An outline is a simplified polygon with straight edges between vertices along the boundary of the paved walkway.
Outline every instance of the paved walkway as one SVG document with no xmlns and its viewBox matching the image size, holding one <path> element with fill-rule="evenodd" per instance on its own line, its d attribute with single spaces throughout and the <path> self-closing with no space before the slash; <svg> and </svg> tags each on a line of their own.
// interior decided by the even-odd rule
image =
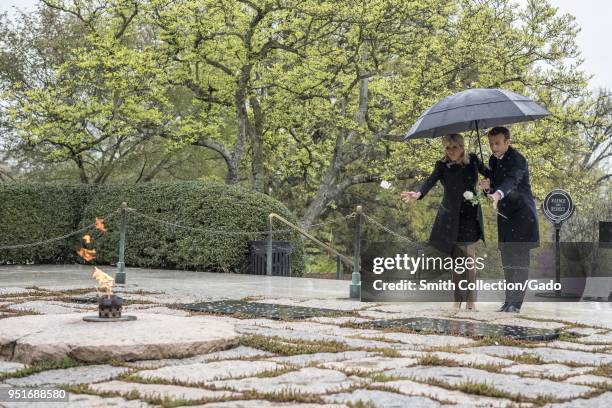
<svg viewBox="0 0 612 408">
<path fill-rule="evenodd" d="M 231 325 L 240 337 L 238 347 L 193 356 L 179 355 L 154 360 L 124 361 L 90 364 L 70 358 L 59 363 L 24 365 L 14 361 L 0 361 L 0 387 L 57 385 L 71 392 L 71 402 L 28 406 L 89 407 L 101 406 L 134 407 L 159 406 L 254 407 L 281 406 L 304 407 L 560 406 L 567 407 L 593 407 L 612 406 L 612 309 L 608 303 L 530 303 L 519 316 L 495 312 L 496 304 L 480 304 L 477 312 L 453 312 L 446 303 L 362 303 L 348 299 L 348 281 L 343 281 L 135 269 L 127 269 L 127 284 L 117 290 L 129 303 L 123 312 L 151 316 L 182 316 L 195 322 L 210 321 Z M 49 314 L 92 314 L 97 306 L 74 302 L 74 296 L 92 296 L 91 266 L 0 266 L 0 319 L 14 319 L 17 325 L 19 316 L 40 314 L 41 321 Z M 486 339 L 362 328 L 357 324 L 376 319 L 391 319 L 404 317 L 439 317 L 464 321 L 477 321 L 564 330 L 563 338 L 549 342 L 526 342 L 497 339 Z M 176 304 L 200 301 L 244 298 L 257 302 L 327 308 L 343 311 L 336 316 L 284 321 L 255 318 L 192 314 L 176 308 Z M 0 406 L 23 408 L 23 404 L 0 402 Z"/>
</svg>

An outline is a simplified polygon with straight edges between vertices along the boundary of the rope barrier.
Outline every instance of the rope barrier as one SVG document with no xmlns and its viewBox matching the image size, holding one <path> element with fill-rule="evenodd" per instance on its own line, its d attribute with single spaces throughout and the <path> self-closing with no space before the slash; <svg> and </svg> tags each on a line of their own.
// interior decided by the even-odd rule
<svg viewBox="0 0 612 408">
<path fill-rule="evenodd" d="M 331 220 L 330 220 L 315 224 L 313 224 L 307 228 L 306 229 L 308 232 L 312 229 L 318 228 L 321 226 L 328 224 L 334 223 L 338 221 L 343 221 L 347 219 L 354 218 L 356 217 L 356 212 L 354 212 L 342 217 L 338 217 Z"/>
<path fill-rule="evenodd" d="M 402 241 L 406 242 L 410 244 L 418 249 L 422 250 L 423 247 L 409 238 L 398 233 L 392 230 L 371 217 L 363 212 L 364 219 L 379 228 L 392 235 L 398 239 Z"/>
<path fill-rule="evenodd" d="M 94 223 L 82 228 L 60 236 L 54 237 L 44 240 L 31 243 L 10 245 L 4 246 L 0 246 L 0 250 L 20 249 L 24 248 L 33 247 L 61 240 L 84 232 L 95 227 L 96 223 Z M 117 213 L 118 209 L 100 218 L 104 220 L 109 218 Z"/>
<path fill-rule="evenodd" d="M 163 224 L 169 227 L 178 228 L 194 231 L 213 234 L 238 235 L 245 235 L 249 236 L 262 235 L 266 235 L 270 232 L 268 230 L 262 231 L 228 230 L 221 230 L 188 226 L 177 223 L 155 218 L 140 212 L 132 208 L 127 208 L 128 212 L 154 222 Z M 95 222 L 82 228 L 63 235 L 54 237 L 39 241 L 29 243 L 0 246 L 0 250 L 22 249 L 47 244 L 65 239 L 75 235 L 83 233 L 95 227 Z M 342 217 L 311 225 L 308 230 L 320 227 L 324 225 L 333 223 L 355 217 L 355 213 L 350 214 Z M 119 208 L 100 218 L 106 219 L 117 214 L 120 209 Z M 285 233 L 292 232 L 291 228 L 290 229 L 274 230 L 273 233 Z"/>
<path fill-rule="evenodd" d="M 220 230 L 188 226 L 177 223 L 155 218 L 151 216 L 141 213 L 136 210 L 132 208 L 126 208 L 131 213 L 154 222 L 166 225 L 166 226 L 184 229 L 194 231 L 212 234 L 239 235 L 267 235 L 269 231 L 255 231 L 233 230 Z M 275 233 L 282 233 L 289 232 L 293 231 L 288 229 L 286 230 L 278 230 L 272 231 Z"/>
</svg>

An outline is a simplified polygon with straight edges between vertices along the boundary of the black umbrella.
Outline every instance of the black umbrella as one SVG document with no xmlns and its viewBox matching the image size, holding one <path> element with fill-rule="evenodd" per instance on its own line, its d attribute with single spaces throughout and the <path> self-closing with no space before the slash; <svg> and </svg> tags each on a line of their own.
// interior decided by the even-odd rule
<svg viewBox="0 0 612 408">
<path fill-rule="evenodd" d="M 537 103 L 526 97 L 510 91 L 501 89 L 469 89 L 447 97 L 432 106 L 421 115 L 405 136 L 404 140 L 423 138 L 432 138 L 472 130 L 476 130 L 478 138 L 481 160 L 483 160 L 479 129 L 521 122 L 536 120 L 549 115 L 550 112 Z"/>
</svg>

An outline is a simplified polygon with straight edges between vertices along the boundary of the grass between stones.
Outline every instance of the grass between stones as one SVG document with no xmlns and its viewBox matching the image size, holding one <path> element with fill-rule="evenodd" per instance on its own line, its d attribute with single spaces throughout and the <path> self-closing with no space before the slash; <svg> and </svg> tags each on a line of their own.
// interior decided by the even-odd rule
<svg viewBox="0 0 612 408">
<path fill-rule="evenodd" d="M 488 383 L 469 380 L 453 385 L 432 377 L 425 379 L 421 379 L 414 377 L 410 378 L 410 380 L 417 382 L 425 383 L 447 389 L 463 392 L 467 394 L 477 395 L 496 398 L 503 398 L 512 400 L 516 402 L 523 403 L 530 402 L 537 406 L 542 406 L 548 403 L 559 401 L 554 395 L 546 394 L 538 395 L 537 398 L 530 398 L 520 393 L 516 394 L 501 390 Z"/>
<path fill-rule="evenodd" d="M 379 352 L 381 356 L 386 357 L 401 357 L 401 353 L 397 350 L 392 348 L 369 348 L 363 351 Z"/>
<path fill-rule="evenodd" d="M 463 348 L 467 346 L 461 346 L 443 345 L 445 346 L 440 346 L 426 347 L 419 349 L 419 351 L 426 352 L 448 352 L 458 354 L 466 354 L 466 352 Z"/>
<path fill-rule="evenodd" d="M 19 298 L 24 302 L 37 300 L 56 301 L 71 303 L 83 303 L 83 300 L 72 298 L 75 296 L 88 294 L 96 291 L 96 287 L 59 290 L 53 290 L 35 286 L 31 286 L 24 288 L 31 290 L 28 292 L 23 292 L 0 295 L 0 299 L 10 299 Z M 2 318 L 30 315 L 40 315 L 41 313 L 29 310 L 23 310 L 17 311 L 11 310 L 6 306 L 0 306 L 0 311 L 12 314 L 8 316 L 0 316 Z M 148 291 L 140 289 L 134 291 L 117 293 L 128 295 L 152 295 L 161 294 L 164 292 Z M 143 304 L 157 304 L 156 302 L 145 300 L 134 300 L 124 299 L 124 305 Z M 92 298 L 92 303 L 97 302 L 96 298 Z"/>
<path fill-rule="evenodd" d="M 143 394 L 135 390 L 124 393 L 113 391 L 100 391 L 92 389 L 88 384 L 82 384 L 80 385 L 63 385 L 57 386 L 68 392 L 78 394 L 85 394 L 98 396 L 104 398 L 122 397 L 128 400 L 140 400 L 164 408 L 171 408 L 183 406 L 199 405 L 214 402 L 218 402 L 233 401 L 232 397 L 203 398 L 199 399 L 190 399 L 174 398 L 166 396 L 162 397 L 155 395 Z"/>
<path fill-rule="evenodd" d="M 255 374 L 247 374 L 239 376 L 234 376 L 230 378 L 222 377 L 215 377 L 209 380 L 202 382 L 193 382 L 174 379 L 148 378 L 144 378 L 139 376 L 137 371 L 132 371 L 121 375 L 117 377 L 118 380 L 135 383 L 148 384 L 153 384 L 170 385 L 190 387 L 203 388 L 211 390 L 227 390 L 224 388 L 220 388 L 213 385 L 212 382 L 226 380 L 240 380 L 246 378 L 270 378 L 275 377 L 298 370 L 301 368 L 288 364 L 277 368 L 260 372 Z"/>
<path fill-rule="evenodd" d="M 251 347 L 284 356 L 288 356 L 302 354 L 310 354 L 326 352 L 343 352 L 349 350 L 348 346 L 344 343 L 337 341 L 322 341 L 302 340 L 298 339 L 288 342 L 275 337 L 269 337 L 258 335 L 247 335 L 240 337 L 239 344 L 243 346 Z"/>
<path fill-rule="evenodd" d="M 361 377 L 362 376 L 371 380 L 374 382 L 384 382 L 404 380 L 408 378 L 404 376 L 393 375 L 387 374 L 383 372 L 378 371 L 376 372 L 372 372 L 365 374 L 361 373 Z"/>
<path fill-rule="evenodd" d="M 417 357 L 417 365 L 432 366 L 444 366 L 448 367 L 459 366 L 457 362 L 453 360 L 439 357 L 431 354 L 427 354 L 429 355 L 421 356 Z"/>
<path fill-rule="evenodd" d="M 374 326 L 372 322 L 349 322 L 351 321 L 338 325 L 342 328 L 361 329 L 377 330 L 381 332 L 394 333 L 405 333 L 412 334 L 431 335 L 436 334 L 440 335 L 441 333 L 430 329 L 416 330 L 410 327 L 403 326 L 385 327 L 380 327 Z"/>
<path fill-rule="evenodd" d="M 524 364 L 546 364 L 546 361 L 545 361 L 539 356 L 532 354 L 530 354 L 526 353 L 528 354 L 509 355 L 504 358 L 506 358 L 511 360 L 517 363 Z"/>
<path fill-rule="evenodd" d="M 609 331 L 609 329 L 605 327 L 574 322 L 558 319 L 543 318 L 521 315 L 514 316 L 520 319 L 534 321 L 538 322 L 555 323 L 564 324 L 566 329 L 571 328 L 590 328 Z"/>
<path fill-rule="evenodd" d="M 15 371 L 7 373 L 0 373 L 0 382 L 8 378 L 19 378 L 24 377 L 44 371 L 56 369 L 64 369 L 87 365 L 87 363 L 68 357 L 66 357 L 59 361 L 52 361 L 35 363 Z"/>
<path fill-rule="evenodd" d="M 23 316 L 32 315 L 40 315 L 41 313 L 35 311 L 30 309 L 20 309 L 22 310 L 15 309 L 11 309 L 12 304 L 10 305 L 0 305 L 0 319 Z"/>
<path fill-rule="evenodd" d="M 182 406 L 188 406 L 201 405 L 206 403 L 235 401 L 246 400 L 267 400 L 273 402 L 283 403 L 287 402 L 300 403 L 309 403 L 324 404 L 324 401 L 320 395 L 300 393 L 294 390 L 284 390 L 277 392 L 244 391 L 239 394 L 231 396 L 196 399 L 186 399 L 167 397 L 161 397 L 154 395 L 143 394 L 135 390 L 126 393 L 114 392 L 105 392 L 94 390 L 87 385 L 65 385 L 60 387 L 69 392 L 80 394 L 86 394 L 99 396 L 104 398 L 115 397 L 122 397 L 129 400 L 141 400 L 151 404 L 157 405 L 163 408 L 172 408 Z"/>
<path fill-rule="evenodd" d="M 368 337 L 360 335 L 355 335 L 353 336 L 347 336 L 350 338 L 362 340 L 379 341 L 396 344 L 401 344 L 402 342 L 398 340 L 385 338 L 384 336 Z"/>
<path fill-rule="evenodd" d="M 612 364 L 601 364 L 603 365 L 596 366 L 596 367 L 592 372 L 588 373 L 592 375 L 602 376 L 610 378 L 612 378 Z"/>
<path fill-rule="evenodd" d="M 45 300 L 52 301 L 58 301 L 68 303 L 97 305 L 99 296 L 92 297 L 88 299 L 79 298 L 75 298 L 71 296 L 56 296 Z M 154 305 L 163 306 L 163 304 L 158 303 L 154 301 L 123 298 L 123 306 L 140 305 Z"/>
<path fill-rule="evenodd" d="M 240 299 L 242 301 L 248 302 L 252 302 L 262 300 L 266 299 L 265 298 L 265 296 L 259 295 L 248 295 L 250 296 L 246 296 Z"/>
<path fill-rule="evenodd" d="M 451 405 L 455 405 L 455 402 L 450 400 L 441 399 L 430 394 L 422 393 L 424 394 L 404 394 L 399 391 L 396 387 L 384 385 L 369 385 L 366 389 L 371 390 L 383 391 L 401 395 L 404 396 L 408 396 L 425 397 L 443 404 Z"/>
<path fill-rule="evenodd" d="M 469 347 L 492 346 L 492 345 L 499 346 L 510 346 L 527 348 L 535 346 L 537 343 L 537 341 L 524 340 L 520 340 L 512 338 L 506 337 L 484 337 L 479 339 L 476 343 L 469 345 Z"/>
<path fill-rule="evenodd" d="M 263 399 L 274 402 L 317 403 L 322 404 L 324 402 L 320 396 L 315 394 L 301 393 L 298 391 L 290 389 L 286 389 L 276 392 L 261 392 L 252 390 L 242 391 L 236 391 L 230 388 L 218 387 L 210 383 L 201 382 L 193 383 L 178 380 L 144 379 L 138 376 L 137 373 L 120 375 L 117 380 L 134 383 L 171 385 L 218 391 L 236 392 L 239 395 L 195 400 L 189 400 L 153 397 L 134 392 L 123 394 L 116 392 L 100 392 L 92 389 L 87 386 L 71 386 L 61 387 L 70 392 L 92 394 L 104 397 L 122 396 L 127 399 L 138 399 L 167 408 L 175 407 L 185 405 L 198 405 L 209 402 L 237 401 L 240 400 Z M 240 378 L 273 376 L 272 374 L 280 375 L 284 374 L 285 369 L 279 369 L 266 372 L 259 375 L 247 376 Z M 287 368 L 287 372 L 293 370 Z M 212 378 L 211 382 L 216 380 Z"/>
<path fill-rule="evenodd" d="M 365 401 L 359 400 L 355 402 L 350 402 L 346 403 L 346 406 L 350 408 L 377 408 L 377 405 L 376 405 L 370 401 Z"/>
<path fill-rule="evenodd" d="M 286 366 L 278 368 L 271 370 L 269 370 L 258 373 L 254 375 L 248 375 L 243 377 L 239 377 L 233 378 L 231 379 L 238 379 L 250 377 L 263 378 L 267 378 L 276 377 L 291 372 L 296 371 L 294 367 L 290 366 Z"/>
<path fill-rule="evenodd" d="M 581 384 L 579 385 L 583 385 L 595 388 L 603 392 L 607 392 L 612 391 L 612 383 L 603 381 L 602 382 L 598 382 Z"/>
<path fill-rule="evenodd" d="M 430 366 L 459 367 L 465 367 L 483 370 L 496 373 L 500 372 L 505 366 L 501 364 L 481 364 L 475 363 L 461 364 L 460 362 L 450 359 L 445 358 L 441 358 L 437 356 L 432 354 L 428 354 L 428 355 L 417 357 L 417 365 Z"/>
<path fill-rule="evenodd" d="M 35 290 L 36 291 L 25 292 L 21 292 L 5 294 L 0 295 L 0 299 L 5 299 L 24 298 L 33 297 L 31 298 L 45 297 L 49 296 L 48 292 L 46 292 Z"/>
</svg>

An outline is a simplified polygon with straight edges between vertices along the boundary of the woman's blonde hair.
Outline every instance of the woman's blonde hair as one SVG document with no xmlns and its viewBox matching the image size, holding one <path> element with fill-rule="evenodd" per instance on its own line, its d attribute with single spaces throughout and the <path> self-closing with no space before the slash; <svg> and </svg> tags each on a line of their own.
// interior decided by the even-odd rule
<svg viewBox="0 0 612 408">
<path fill-rule="evenodd" d="M 456 133 L 447 135 L 442 138 L 442 142 L 445 147 L 451 144 L 455 144 L 460 146 L 463 150 L 463 157 L 461 161 L 464 164 L 469 164 L 470 160 L 469 156 L 466 152 L 464 140 L 463 136 L 459 134 Z M 448 162 L 451 161 L 446 152 L 445 153 L 441 160 L 444 162 Z"/>
</svg>

